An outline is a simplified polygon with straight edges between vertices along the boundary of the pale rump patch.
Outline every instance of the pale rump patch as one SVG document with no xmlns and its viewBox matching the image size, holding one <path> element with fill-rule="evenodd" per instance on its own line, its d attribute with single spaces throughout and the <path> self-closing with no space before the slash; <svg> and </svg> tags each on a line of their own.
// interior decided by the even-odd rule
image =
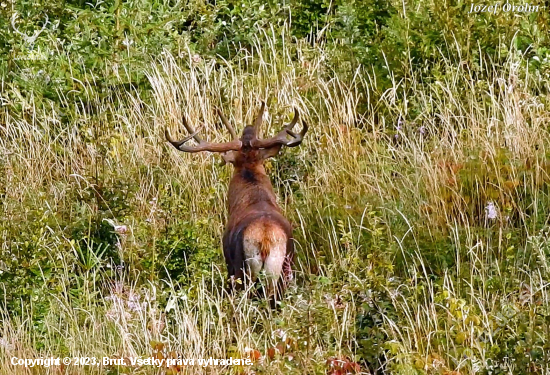
<svg viewBox="0 0 550 375">
<path fill-rule="evenodd" d="M 264 270 L 268 279 L 268 295 L 274 295 L 276 284 L 282 272 L 286 254 L 287 237 L 283 229 L 276 224 L 269 221 L 265 220 L 253 223 L 245 229 L 243 240 L 243 245 L 246 265 L 250 273 L 251 280 L 255 281 L 259 273 Z"/>
</svg>

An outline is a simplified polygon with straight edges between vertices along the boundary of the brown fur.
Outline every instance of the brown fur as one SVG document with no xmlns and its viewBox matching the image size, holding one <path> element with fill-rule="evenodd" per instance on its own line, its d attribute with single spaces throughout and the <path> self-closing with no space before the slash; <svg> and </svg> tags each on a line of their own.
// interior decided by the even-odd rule
<svg viewBox="0 0 550 375">
<path fill-rule="evenodd" d="M 235 168 L 228 188 L 228 205 L 229 217 L 224 235 L 224 254 L 228 268 L 229 277 L 244 278 L 247 273 L 244 244 L 245 238 L 249 241 L 253 239 L 259 243 L 262 263 L 266 261 L 278 239 L 286 241 L 286 255 L 281 273 L 284 273 L 284 278 L 278 277 L 280 294 L 284 288 L 287 281 L 292 280 L 291 267 L 294 252 L 292 230 L 290 223 L 283 216 L 269 178 L 266 173 L 258 150 L 247 150 L 243 147 L 242 151 L 235 152 L 233 164 Z M 247 275 L 254 280 L 257 275 Z"/>
<path fill-rule="evenodd" d="M 280 227 L 270 220 L 261 219 L 251 224 L 245 231 L 245 238 L 253 240 L 259 245 L 261 260 L 265 261 L 270 252 L 271 247 L 275 245 L 278 239 L 282 239 L 286 240 L 286 234 L 282 231 Z"/>
<path fill-rule="evenodd" d="M 183 124 L 191 135 L 180 141 L 172 139 L 167 128 L 165 132 L 167 140 L 180 151 L 189 152 L 198 152 L 202 151 L 221 152 L 224 160 L 234 165 L 234 172 L 228 190 L 228 206 L 229 216 L 223 239 L 224 255 L 228 270 L 228 274 L 231 279 L 242 279 L 237 285 L 242 286 L 248 276 L 254 281 L 260 271 L 264 270 L 268 279 L 268 295 L 275 299 L 279 297 L 286 285 L 292 278 L 291 268 L 294 255 L 294 246 L 291 226 L 279 207 L 269 178 L 266 173 L 263 163 L 265 159 L 276 156 L 283 145 L 289 147 L 294 147 L 300 144 L 307 130 L 307 125 L 304 121 L 302 131 L 298 134 L 292 131 L 293 126 L 297 123 L 299 116 L 297 108 L 293 120 L 274 137 L 263 140 L 257 139 L 257 129 L 261 123 L 265 106 L 263 102 L 260 112 L 253 125 L 245 127 L 239 140 L 218 144 L 204 142 L 183 117 Z M 225 117 L 218 111 L 221 119 L 235 139 L 236 133 Z M 195 139 L 197 146 L 184 145 L 191 138 Z M 286 139 L 289 134 L 294 140 Z"/>
</svg>

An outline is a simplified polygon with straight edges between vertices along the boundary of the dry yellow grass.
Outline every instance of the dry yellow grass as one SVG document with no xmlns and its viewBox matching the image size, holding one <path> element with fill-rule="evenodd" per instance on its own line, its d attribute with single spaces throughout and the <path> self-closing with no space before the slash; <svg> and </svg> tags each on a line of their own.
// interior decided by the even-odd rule
<svg viewBox="0 0 550 375">
<path fill-rule="evenodd" d="M 44 223 L 34 237 L 35 246 L 45 249 L 59 265 L 67 283 L 41 289 L 53 303 L 41 324 L 46 335 L 35 337 L 30 305 L 21 317 L 0 310 L 0 374 L 68 374 L 117 373 L 115 368 L 98 367 L 44 368 L 32 371 L 10 365 L 11 357 L 32 358 L 51 356 L 118 357 L 149 356 L 163 342 L 163 356 L 173 351 L 185 358 L 226 358 L 246 355 L 248 347 L 259 350 L 264 357 L 254 365 L 257 374 L 324 373 L 327 358 L 353 356 L 363 344 L 357 341 L 357 316 L 363 305 L 379 303 L 368 295 L 371 290 L 384 290 L 400 316 L 383 314 L 378 326 L 385 336 L 386 359 L 398 373 L 474 373 L 487 366 L 486 357 L 498 322 L 495 316 L 504 303 L 521 310 L 528 302 L 548 309 L 548 269 L 534 271 L 517 260 L 506 275 L 520 279 L 524 289 L 518 292 L 490 287 L 490 283 L 500 271 L 491 266 L 508 257 L 507 227 L 519 228 L 523 244 L 537 242 L 532 254 L 544 258 L 547 236 L 538 233 L 535 223 L 546 222 L 549 209 L 538 206 L 546 200 L 549 166 L 547 159 L 549 114 L 546 102 L 533 93 L 533 83 L 523 76 L 512 56 L 505 70 L 486 73 L 494 79 L 479 83 L 464 66 L 444 81 L 423 85 L 414 78 L 396 83 L 375 102 L 367 69 L 360 68 L 351 80 L 326 75 L 322 49 L 298 51 L 302 60 L 291 59 L 287 46 L 281 52 L 269 38 L 250 55 L 243 55 L 238 65 L 204 60 L 191 56 L 182 62 L 165 53 L 148 72 L 153 98 L 141 98 L 135 91 L 121 92 L 115 97 L 101 97 L 91 82 L 79 82 L 79 89 L 88 92 L 88 103 L 76 103 L 65 127 L 59 114 L 26 102 L 23 118 L 3 111 L 0 130 L 4 223 L 0 237 L 2 255 L 7 257 L 15 247 L 13 234 L 30 219 Z M 292 159 L 267 165 L 277 183 L 281 206 L 296 227 L 298 279 L 280 311 L 271 311 L 258 301 L 223 295 L 223 263 L 212 264 L 211 273 L 188 288 L 178 289 L 172 280 L 153 280 L 135 286 L 140 272 L 138 259 L 150 257 L 167 221 L 180 220 L 196 223 L 205 237 L 221 238 L 225 212 L 225 196 L 231 167 L 221 167 L 215 154 L 180 154 L 164 143 L 163 131 L 168 125 L 174 134 L 181 131 L 180 118 L 184 113 L 209 141 L 225 141 L 229 135 L 215 125 L 214 106 L 220 106 L 239 130 L 252 119 L 260 99 L 270 104 L 263 134 L 274 134 L 296 106 L 310 125 L 310 131 L 300 149 L 287 151 Z M 58 215 L 71 217 L 77 209 L 92 214 L 98 210 L 103 198 L 75 200 L 118 181 L 131 182 L 136 190 L 130 198 L 131 216 L 114 217 L 116 224 L 127 226 L 117 251 L 128 267 L 117 274 L 116 282 L 105 276 L 103 288 L 96 287 L 99 274 L 87 273 L 79 296 L 71 296 L 69 282 L 78 248 L 56 223 Z M 446 267 L 441 263 L 432 263 L 422 251 L 443 237 L 454 250 L 455 268 L 443 273 L 439 285 L 429 275 Z M 279 342 L 282 332 L 296 342 L 292 357 L 281 355 L 270 361 L 264 355 Z M 208 373 L 254 373 L 249 369 L 210 367 Z M 498 206 L 498 219 L 488 219 L 483 209 L 491 200 Z M 121 373 L 166 373 L 153 368 L 126 368 Z M 184 369 L 185 375 L 206 372 L 198 366 Z M 378 285 L 398 267 L 401 272 L 382 286 Z M 157 293 L 160 284 L 169 285 L 172 291 Z M 458 346 L 466 358 L 451 358 Z M 514 363 L 507 363 L 503 372 L 514 373 Z M 472 168 L 472 181 L 459 174 Z M 527 195 L 533 204 L 527 208 L 520 203 Z M 376 258 L 389 253 L 388 260 Z"/>
</svg>

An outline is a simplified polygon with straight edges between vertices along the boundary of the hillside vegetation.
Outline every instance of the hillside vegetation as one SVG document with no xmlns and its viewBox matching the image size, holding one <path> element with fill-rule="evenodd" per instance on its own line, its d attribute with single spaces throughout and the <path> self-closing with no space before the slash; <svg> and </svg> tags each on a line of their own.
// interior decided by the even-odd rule
<svg viewBox="0 0 550 375">
<path fill-rule="evenodd" d="M 471 3 L 410 0 L 320 1 L 194 0 L 0 1 L 0 374 L 453 374 L 540 374 L 550 371 L 550 33 L 549 13 L 540 0 L 536 12 L 469 13 Z M 183 114 L 211 141 L 228 141 L 229 135 L 220 125 L 213 109 L 220 107 L 239 131 L 253 120 L 262 99 L 269 103 L 261 134 L 272 135 L 291 119 L 295 106 L 311 127 L 300 147 L 285 150 L 265 164 L 285 215 L 293 223 L 296 242 L 295 278 L 278 310 L 271 310 L 265 301 L 249 299 L 243 294 L 229 297 L 221 242 L 226 216 L 226 193 L 233 167 L 221 165 L 219 155 L 178 153 L 164 138 L 165 127 L 183 138 Z M 12 365 L 11 358 L 52 357 L 250 358 L 253 366 L 192 366 L 157 369 L 149 366 L 60 366 L 27 368 Z"/>
</svg>

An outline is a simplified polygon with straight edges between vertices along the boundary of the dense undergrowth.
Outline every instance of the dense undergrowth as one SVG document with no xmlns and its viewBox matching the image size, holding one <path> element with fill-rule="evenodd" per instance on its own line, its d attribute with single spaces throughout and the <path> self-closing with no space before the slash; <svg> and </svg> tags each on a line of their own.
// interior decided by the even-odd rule
<svg viewBox="0 0 550 375">
<path fill-rule="evenodd" d="M 352 2 L 296 2 L 285 6 L 252 0 L 244 2 L 177 1 L 0 3 L 1 96 L 0 138 L 0 374 L 29 373 L 10 364 L 10 358 L 176 356 L 187 358 L 253 358 L 252 367 L 171 368 L 167 373 L 253 373 L 538 374 L 549 371 L 550 332 L 549 121 L 550 58 L 547 10 L 524 14 L 468 15 L 469 4 L 378 1 Z M 279 310 L 271 311 L 263 301 L 225 295 L 225 270 L 220 241 L 226 216 L 225 198 L 231 171 L 215 154 L 180 154 L 164 143 L 164 127 L 182 135 L 181 116 L 185 114 L 209 141 L 228 140 L 213 111 L 220 106 L 239 130 L 252 120 L 262 98 L 269 106 L 262 134 L 272 134 L 291 118 L 295 106 L 311 126 L 301 147 L 287 150 L 266 164 L 286 216 L 293 222 L 297 249 L 296 278 Z M 85 367 L 34 368 L 31 373 L 164 373 L 151 367 L 111 366 Z"/>
</svg>

